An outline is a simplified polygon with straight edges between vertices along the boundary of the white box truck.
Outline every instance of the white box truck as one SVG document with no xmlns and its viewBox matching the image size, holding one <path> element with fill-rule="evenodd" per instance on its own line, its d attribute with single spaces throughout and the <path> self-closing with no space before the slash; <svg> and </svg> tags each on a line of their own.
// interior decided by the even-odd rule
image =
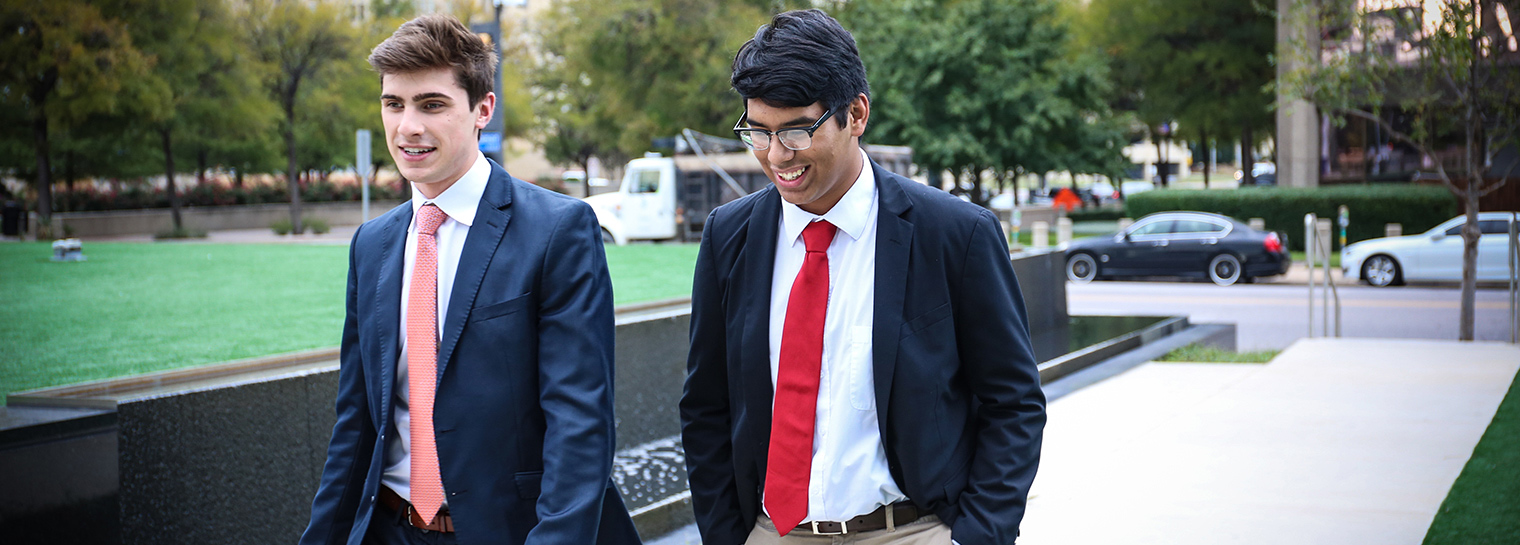
<svg viewBox="0 0 1520 545">
<path fill-rule="evenodd" d="M 587 197 L 585 201 L 592 206 L 602 229 L 605 243 L 623 245 L 631 241 L 646 240 L 699 241 L 705 221 L 712 210 L 721 205 L 763 188 L 770 183 L 754 156 L 748 152 L 683 154 L 668 158 L 652 152 L 627 163 L 621 185 L 617 191 Z M 904 176 L 910 176 L 912 148 L 897 146 L 864 145 L 867 155 L 881 167 Z"/>
</svg>

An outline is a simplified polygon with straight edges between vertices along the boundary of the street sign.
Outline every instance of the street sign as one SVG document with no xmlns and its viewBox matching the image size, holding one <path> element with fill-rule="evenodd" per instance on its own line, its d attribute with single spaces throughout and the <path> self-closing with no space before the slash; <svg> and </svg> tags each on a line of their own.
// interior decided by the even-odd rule
<svg viewBox="0 0 1520 545">
<path fill-rule="evenodd" d="M 479 141 L 479 150 L 485 153 L 500 153 L 502 149 L 502 133 L 495 131 L 482 131 Z"/>
<path fill-rule="evenodd" d="M 361 212 L 361 222 L 369 220 L 370 191 L 370 170 L 373 162 L 371 156 L 371 134 L 369 130 L 360 129 L 356 131 L 356 172 L 360 178 L 362 199 Z"/>
</svg>

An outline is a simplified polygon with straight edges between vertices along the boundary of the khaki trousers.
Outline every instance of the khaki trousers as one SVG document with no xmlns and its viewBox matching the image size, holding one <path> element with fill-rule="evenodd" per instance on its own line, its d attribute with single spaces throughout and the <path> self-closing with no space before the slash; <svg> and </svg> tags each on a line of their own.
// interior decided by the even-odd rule
<svg viewBox="0 0 1520 545">
<path fill-rule="evenodd" d="M 924 516 L 910 523 L 897 525 L 895 530 L 884 529 L 872 531 L 830 536 L 815 535 L 807 532 L 794 531 L 785 536 L 779 536 L 771 519 L 761 512 L 755 526 L 747 538 L 746 545 L 951 545 L 951 529 L 933 515 Z"/>
</svg>

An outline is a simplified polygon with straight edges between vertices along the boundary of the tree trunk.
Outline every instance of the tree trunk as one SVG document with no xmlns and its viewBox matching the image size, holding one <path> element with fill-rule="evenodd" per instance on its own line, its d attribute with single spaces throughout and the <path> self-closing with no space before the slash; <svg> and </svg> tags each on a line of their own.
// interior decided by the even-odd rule
<svg viewBox="0 0 1520 545">
<path fill-rule="evenodd" d="M 175 180 L 175 171 L 171 143 L 171 130 L 166 127 L 160 130 L 161 140 L 165 163 L 166 183 L 166 190 L 170 206 L 173 228 L 176 233 L 183 230 L 180 200 L 177 191 Z"/>
<path fill-rule="evenodd" d="M 1165 188 L 1166 184 L 1166 179 L 1163 160 L 1163 145 L 1162 140 L 1158 135 L 1154 135 L 1155 144 L 1157 156 L 1155 161 L 1156 179 L 1159 187 Z M 1043 182 L 1042 187 L 1043 190 Z"/>
<path fill-rule="evenodd" d="M 73 211 L 77 204 L 77 199 L 74 193 L 75 189 L 74 185 L 75 179 L 74 168 L 74 152 L 71 150 L 65 153 L 64 175 L 65 179 L 65 192 L 60 201 L 60 211 Z"/>
<path fill-rule="evenodd" d="M 1255 179 L 1253 171 L 1254 167 L 1254 146 L 1252 129 L 1249 125 L 1242 128 L 1241 145 L 1241 156 L 1239 160 L 1242 166 L 1242 175 L 1241 185 L 1250 186 L 1255 184 Z"/>
<path fill-rule="evenodd" d="M 983 168 L 973 166 L 972 181 L 972 193 L 971 197 L 974 204 L 985 207 L 987 204 L 988 199 L 985 198 L 983 188 Z"/>
<path fill-rule="evenodd" d="M 286 106 L 286 112 L 287 124 L 284 129 L 284 137 L 287 149 L 287 183 L 290 195 L 291 208 L 290 209 L 292 229 L 292 233 L 300 234 L 304 231 L 301 221 L 301 202 L 297 161 L 297 153 L 296 140 L 294 132 L 295 115 L 292 104 Z"/>
<path fill-rule="evenodd" d="M 37 189 L 38 193 L 37 208 L 39 223 L 36 235 L 39 239 L 52 238 L 51 225 L 52 204 L 50 152 L 48 138 L 48 130 L 46 117 L 39 105 L 37 111 L 37 117 L 33 122 L 34 144 L 36 152 L 37 174 Z"/>
<path fill-rule="evenodd" d="M 1482 117 L 1477 113 L 1476 65 L 1481 55 L 1479 40 L 1481 33 L 1481 13 L 1478 0 L 1473 0 L 1473 25 L 1471 32 L 1472 62 L 1467 68 L 1467 84 L 1463 98 L 1465 103 L 1465 158 L 1466 165 L 1465 212 L 1466 220 L 1462 230 L 1463 248 L 1459 327 L 1459 341 L 1474 341 L 1476 282 L 1476 269 L 1477 247 L 1481 234 L 1478 217 L 1483 178 L 1478 143 L 1482 135 Z"/>
<path fill-rule="evenodd" d="M 197 185 L 204 185 L 206 182 L 205 172 L 207 168 L 207 152 L 205 149 L 201 149 L 197 155 Z"/>
<path fill-rule="evenodd" d="M 1203 153 L 1203 176 L 1204 188 L 1208 190 L 1210 183 L 1210 155 L 1211 147 L 1206 128 L 1201 133 L 1201 149 Z"/>
<path fill-rule="evenodd" d="M 244 185 L 244 168 L 237 168 L 234 172 L 234 187 L 241 189 Z"/>
</svg>

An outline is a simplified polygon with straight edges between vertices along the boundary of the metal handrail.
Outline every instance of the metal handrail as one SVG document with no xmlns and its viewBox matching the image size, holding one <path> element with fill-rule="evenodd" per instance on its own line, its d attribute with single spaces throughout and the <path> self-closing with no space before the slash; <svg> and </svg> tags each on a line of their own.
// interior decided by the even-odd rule
<svg viewBox="0 0 1520 545">
<path fill-rule="evenodd" d="M 1509 281 L 1510 343 L 1520 344 L 1520 213 L 1512 213 L 1512 217 L 1508 225 Z"/>
<path fill-rule="evenodd" d="M 1308 337 L 1314 338 L 1314 319 L 1316 282 L 1314 272 L 1316 267 L 1323 267 L 1323 287 L 1319 287 L 1322 303 L 1321 336 L 1327 337 L 1331 335 L 1330 324 L 1330 315 L 1332 304 L 1334 309 L 1334 337 L 1341 337 L 1341 304 L 1337 287 L 1334 282 L 1330 262 L 1330 249 L 1328 244 L 1324 243 L 1318 233 L 1318 218 L 1314 213 L 1307 213 L 1305 217 L 1305 240 L 1306 260 L 1308 267 Z"/>
</svg>

